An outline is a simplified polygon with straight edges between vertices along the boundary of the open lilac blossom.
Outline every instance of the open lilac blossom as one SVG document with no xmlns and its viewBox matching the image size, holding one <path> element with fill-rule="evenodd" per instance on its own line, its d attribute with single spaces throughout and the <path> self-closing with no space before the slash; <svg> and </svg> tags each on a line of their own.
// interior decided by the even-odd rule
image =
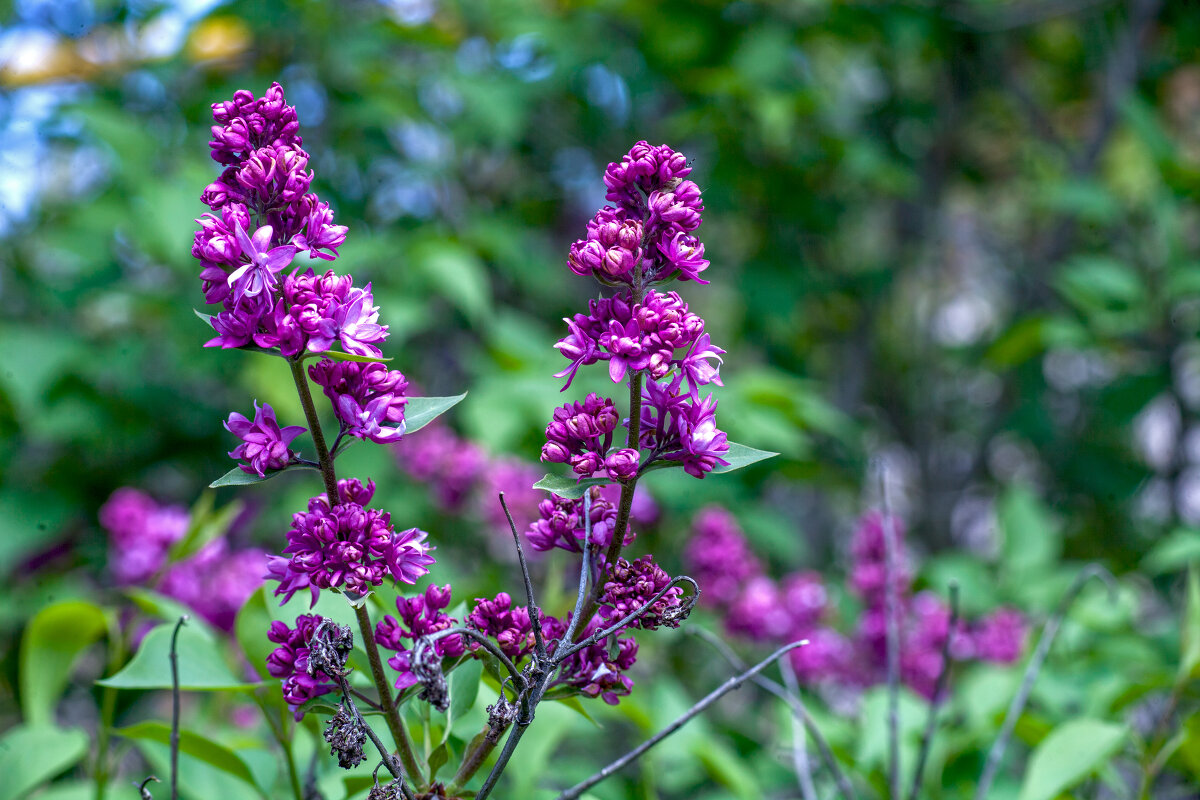
<svg viewBox="0 0 1200 800">
<path fill-rule="evenodd" d="M 313 635 L 324 620 L 320 615 L 299 615 L 294 629 L 280 621 L 272 622 L 267 635 L 270 641 L 279 645 L 267 658 L 266 665 L 269 675 L 282 680 L 282 691 L 284 699 L 292 709 L 298 722 L 304 715 L 297 709 L 310 699 L 335 691 L 337 687 L 332 678 L 317 668 L 310 672 L 309 663 L 310 645 Z"/>
<path fill-rule="evenodd" d="M 100 510 L 99 521 L 109 534 L 109 554 L 108 563 L 114 579 L 120 586 L 142 583 L 160 571 L 165 564 L 170 547 L 187 533 L 190 520 L 188 511 L 181 506 L 160 505 L 152 498 L 139 490 L 127 487 L 116 490 Z"/>
<path fill-rule="evenodd" d="M 649 382 L 644 386 L 642 413 L 642 442 L 653 454 L 666 460 L 679 462 L 687 473 L 701 479 L 719 464 L 726 466 L 729 462 L 723 457 L 730 451 L 726 434 L 716 427 L 715 416 L 717 401 L 711 394 L 702 400 L 694 392 L 680 393 L 681 378 L 677 377 L 669 384 Z"/>
<path fill-rule="evenodd" d="M 397 533 L 391 525 L 390 513 L 365 508 L 376 490 L 373 480 L 365 486 L 360 482 L 352 479 L 338 481 L 339 503 L 331 508 L 325 494 L 311 498 L 307 512 L 294 514 L 284 554 L 291 556 L 289 570 L 296 573 L 306 573 L 312 585 L 322 589 L 336 588 L 364 594 L 389 576 L 399 582 L 411 584 L 428 572 L 428 567 L 435 562 L 425 541 L 427 534 L 414 528 Z M 295 590 L 280 583 L 276 595 Z"/>
<path fill-rule="evenodd" d="M 458 625 L 459 621 L 443 612 L 451 603 L 451 586 L 429 585 L 423 593 L 411 598 L 397 597 L 396 604 L 400 619 L 388 615 L 376 625 L 376 639 L 379 646 L 397 652 L 387 662 L 400 674 L 395 684 L 397 689 L 403 689 L 416 684 L 418 680 L 411 670 L 412 647 L 418 639 Z M 465 654 L 466 648 L 461 635 L 451 635 L 434 640 L 434 651 L 440 658 L 456 658 Z"/>
<path fill-rule="evenodd" d="M 704 245 L 695 237 L 681 231 L 665 243 L 660 242 L 658 248 L 669 269 L 678 272 L 678 279 L 682 281 L 690 280 L 706 285 L 710 282 L 701 278 L 699 274 L 707 269 L 710 262 L 704 258 Z"/>
<path fill-rule="evenodd" d="M 255 401 L 253 422 L 240 413 L 232 412 L 224 424 L 226 429 L 241 439 L 243 443 L 227 454 L 233 459 L 245 461 L 240 467 L 244 472 L 264 477 L 267 470 L 279 470 L 285 468 L 296 458 L 296 454 L 288 448 L 291 442 L 307 429 L 300 426 L 289 426 L 280 428 L 273 410 L 269 404 L 258 405 Z"/>
<path fill-rule="evenodd" d="M 602 618 L 609 624 L 615 623 L 643 606 L 670 583 L 671 577 L 655 563 L 649 554 L 631 562 L 620 557 L 609 571 L 600 601 Z M 628 626 L 651 630 L 664 626 L 675 628 L 680 624 L 669 611 L 680 607 L 682 603 L 683 589 L 677 586 L 671 588 L 640 617 L 631 622 Z"/>
<path fill-rule="evenodd" d="M 249 237 L 241 225 L 235 222 L 235 235 L 243 257 L 249 261 L 236 268 L 227 278 L 235 303 L 239 303 L 246 296 L 256 296 L 277 285 L 277 273 L 290 264 L 298 249 L 293 245 L 271 246 L 273 230 L 270 224 L 259 228 Z"/>
<path fill-rule="evenodd" d="M 405 394 L 409 384 L 401 372 L 387 369 L 383 364 L 322 360 L 309 367 L 309 376 L 320 386 L 333 405 L 342 429 L 350 435 L 383 444 L 398 441 L 405 431 L 404 406 L 408 401 Z"/>
</svg>

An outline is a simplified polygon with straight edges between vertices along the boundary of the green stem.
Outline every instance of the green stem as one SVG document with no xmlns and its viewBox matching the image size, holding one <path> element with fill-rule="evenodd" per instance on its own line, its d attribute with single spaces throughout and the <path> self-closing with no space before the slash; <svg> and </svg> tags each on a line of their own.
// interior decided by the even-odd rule
<svg viewBox="0 0 1200 800">
<path fill-rule="evenodd" d="M 273 736 L 283 752 L 294 797 L 294 800 L 304 800 L 304 794 L 303 787 L 300 781 L 292 749 L 284 731 L 286 720 L 281 709 L 278 723 L 271 714 L 265 701 L 256 691 L 253 697 L 269 727 Z"/>
<path fill-rule="evenodd" d="M 357 605 L 354 610 L 376 688 L 379 694 L 386 721 L 395 741 L 402 764 L 415 784 L 424 784 L 424 778 L 412 748 L 411 742 L 397 710 L 374 636 L 374 627 L 364 605 Z M 288 361 L 313 442 L 328 499 L 331 507 L 338 505 L 337 479 L 332 457 L 326 443 L 310 389 L 301 361 L 297 358 Z"/>
<path fill-rule="evenodd" d="M 401 762 L 415 785 L 422 786 L 425 780 L 410 739 L 401 719 L 390 690 L 374 635 L 373 627 L 368 614 L 364 606 L 356 606 L 355 611 L 373 678 L 380 696 L 380 703 L 389 728 L 396 742 Z"/>
<path fill-rule="evenodd" d="M 495 736 L 490 735 L 492 732 L 490 726 L 485 725 L 478 745 L 465 754 L 459 768 L 447 789 L 448 795 L 453 796 L 459 793 L 493 753 L 503 731 L 497 732 Z"/>
<path fill-rule="evenodd" d="M 109 777 L 108 756 L 117 697 L 117 689 L 106 686 L 102 692 L 100 721 L 97 733 L 97 752 L 94 770 L 95 780 L 95 800 L 104 800 Z M 109 676 L 115 674 L 124 656 L 124 646 L 121 633 L 114 637 L 109 636 L 109 662 L 107 672 Z"/>
</svg>

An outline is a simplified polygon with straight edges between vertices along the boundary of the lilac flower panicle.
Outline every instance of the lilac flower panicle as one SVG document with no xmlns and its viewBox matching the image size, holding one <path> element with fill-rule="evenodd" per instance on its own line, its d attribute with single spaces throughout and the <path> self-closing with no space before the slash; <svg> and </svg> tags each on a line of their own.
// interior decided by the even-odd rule
<svg viewBox="0 0 1200 800">
<path fill-rule="evenodd" d="M 242 254 L 248 261 L 235 269 L 227 278 L 234 302 L 239 303 L 246 297 L 252 297 L 274 288 L 278 282 L 276 275 L 294 259 L 297 249 L 293 244 L 271 247 L 273 228 L 269 225 L 258 228 L 252 236 L 248 235 L 240 223 L 235 221 L 234 232 Z"/>
<path fill-rule="evenodd" d="M 601 614 L 607 624 L 615 623 L 645 605 L 659 592 L 666 588 L 671 580 L 670 576 L 655 563 L 649 554 L 632 562 L 620 557 L 608 572 L 600 602 L 602 607 Z M 640 617 L 631 622 L 628 626 L 651 630 L 664 626 L 674 628 L 680 625 L 675 612 L 682 606 L 683 589 L 677 586 L 671 588 Z"/>
<path fill-rule="evenodd" d="M 240 467 L 244 472 L 264 477 L 266 471 L 285 469 L 297 456 L 289 447 L 290 443 L 307 429 L 300 426 L 279 427 L 274 410 L 267 404 L 259 405 L 254 402 L 254 417 L 252 421 L 238 412 L 232 412 L 224 424 L 226 429 L 242 440 L 241 444 L 228 454 L 232 459 L 245 461 Z"/>
<path fill-rule="evenodd" d="M 589 394 L 583 403 L 569 403 L 555 410 L 551 422 L 546 429 L 547 441 L 542 450 L 542 461 L 569 463 L 579 479 L 590 477 L 605 466 L 605 458 L 612 443 L 613 434 L 620 421 L 612 399 L 598 397 L 595 393 Z"/>
<path fill-rule="evenodd" d="M 535 643 L 531 621 L 527 607 L 522 606 L 514 607 L 512 598 L 507 592 L 501 592 L 492 599 L 477 598 L 476 603 L 466 620 L 469 625 L 495 640 L 503 653 L 513 659 L 519 659 L 532 653 Z"/>
<path fill-rule="evenodd" d="M 458 625 L 459 621 L 444 613 L 451 601 L 451 587 L 430 585 L 423 593 L 411 598 L 397 597 L 396 604 L 400 619 L 388 615 L 376 625 L 376 639 L 380 646 L 397 652 L 387 662 L 400 674 L 395 685 L 398 690 L 417 684 L 418 680 L 412 669 L 413 648 L 405 644 L 404 639 L 410 640 L 414 646 L 418 639 Z M 465 654 L 466 648 L 462 637 L 456 634 L 434 640 L 433 649 L 439 658 L 458 658 Z"/>
<path fill-rule="evenodd" d="M 634 681 L 624 674 L 635 665 L 638 648 L 635 638 L 629 637 L 610 637 L 592 644 L 566 659 L 554 684 L 569 686 L 590 697 L 599 697 L 608 705 L 617 705 L 621 696 L 629 695 Z M 581 637 L 586 638 L 602 628 L 605 623 L 598 617 L 593 617 L 584 628 Z M 610 648 L 610 639 L 614 640 Z"/>
<path fill-rule="evenodd" d="M 310 646 L 314 634 L 325 618 L 318 615 L 299 615 L 294 629 L 280 621 L 272 622 L 268 634 L 268 640 L 279 645 L 267 658 L 266 664 L 268 672 L 271 676 L 282 680 L 283 697 L 295 713 L 297 721 L 304 715 L 297 709 L 310 699 L 335 691 L 337 687 L 332 678 L 319 670 L 310 670 L 309 660 Z"/>
<path fill-rule="evenodd" d="M 309 375 L 323 390 L 332 403 L 343 430 L 358 438 L 385 444 L 398 441 L 405 431 L 404 405 L 409 401 L 405 395 L 409 383 L 401 372 L 387 369 L 383 364 L 338 361 L 323 359 L 309 367 Z"/>
<path fill-rule="evenodd" d="M 425 541 L 427 534 L 414 528 L 397 533 L 392 526 L 389 513 L 366 508 L 374 493 L 375 486 L 372 480 L 365 486 L 360 482 L 352 479 L 338 481 L 339 503 L 331 508 L 326 495 L 318 495 L 309 501 L 307 512 L 294 514 L 292 526 L 288 533 L 288 545 L 283 552 L 291 557 L 286 570 L 276 571 L 284 577 L 275 593 L 289 595 L 301 588 L 288 579 L 297 574 L 306 574 L 310 585 L 322 589 L 338 588 L 364 594 L 389 576 L 399 582 L 411 584 L 428 572 L 428 567 L 435 562 Z"/>
<path fill-rule="evenodd" d="M 294 106 L 286 105 L 282 88 L 278 83 L 274 83 L 259 100 L 246 90 L 237 91 L 232 100 L 212 104 L 213 119 L 217 124 L 212 127 L 213 140 L 209 143 L 213 159 L 221 164 L 234 165 L 246 159 L 250 153 L 262 146 L 278 144 L 299 146 L 303 142 L 298 134 L 299 124 Z"/>
</svg>

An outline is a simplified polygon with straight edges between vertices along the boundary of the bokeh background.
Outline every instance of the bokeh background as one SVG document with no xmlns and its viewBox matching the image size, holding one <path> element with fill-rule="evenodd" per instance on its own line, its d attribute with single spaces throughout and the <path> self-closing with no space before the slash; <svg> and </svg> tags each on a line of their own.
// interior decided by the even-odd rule
<svg viewBox="0 0 1200 800">
<path fill-rule="evenodd" d="M 201 189 L 219 173 L 206 148 L 211 103 L 279 81 L 297 108 L 318 191 L 351 230 L 336 267 L 374 285 L 394 362 L 426 396 L 470 392 L 446 424 L 484 452 L 534 463 L 558 390 L 556 341 L 596 287 L 566 270 L 566 250 L 603 199 L 602 171 L 637 139 L 668 143 L 688 155 L 704 194 L 709 286 L 684 289 L 726 355 L 719 421 L 733 439 L 782 455 L 730 476 L 649 481 L 663 516 L 648 543 L 675 568 L 692 513 L 709 502 L 732 508 L 761 558 L 778 574 L 802 567 L 839 575 L 856 518 L 880 502 L 880 473 L 924 563 L 920 583 L 936 588 L 958 578 L 968 609 L 1011 604 L 1039 620 L 1081 562 L 1099 561 L 1121 576 L 1128 595 L 1116 612 L 1097 600 L 1044 704 L 1086 675 L 1112 674 L 1115 648 L 1150 665 L 1168 661 L 1177 640 L 1182 566 L 1200 555 L 1200 17 L 1192 3 L 1149 0 L 926 0 L 922 2 L 450 2 L 446 0 L 272 2 L 21 0 L 5 4 L 0 43 L 0 638 L 6 688 L 16 686 L 16 644 L 25 619 L 52 598 L 105 591 L 106 541 L 96 511 L 122 485 L 189 507 L 229 465 L 223 418 L 259 399 L 293 422 L 301 419 L 284 364 L 253 354 L 205 350 L 197 266 L 189 251 Z M 791 790 L 782 712 L 756 717 L 751 693 L 664 750 L 663 760 L 614 782 L 601 796 L 764 796 Z M 358 448 L 351 469 L 378 480 L 382 504 L 438 541 L 440 583 L 453 578 L 468 596 L 515 585 L 503 532 L 478 507 L 440 503 L 383 448 Z M 610 733 L 566 716 L 576 739 L 524 761 L 530 787 L 559 762 L 573 776 L 619 731 L 650 730 L 661 714 L 712 687 L 728 669 L 691 639 L 666 637 L 643 657 L 665 666 L 659 685 L 598 716 Z M 288 517 L 315 489 L 304 475 L 215 496 L 218 506 L 237 499 L 253 512 L 237 534 L 243 543 L 276 549 Z M 1120 717 L 1127 709 L 1120 686 L 1102 713 Z M 603 375 L 580 378 L 570 394 L 604 387 Z M 851 730 L 834 703 L 828 720 Z M 1045 729 L 1021 731 L 1031 747 Z"/>
</svg>

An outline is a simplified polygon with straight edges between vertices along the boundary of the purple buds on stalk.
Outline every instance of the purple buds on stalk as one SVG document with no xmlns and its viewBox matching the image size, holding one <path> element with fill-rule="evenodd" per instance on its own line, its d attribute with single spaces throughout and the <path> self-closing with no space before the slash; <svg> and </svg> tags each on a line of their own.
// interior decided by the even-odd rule
<svg viewBox="0 0 1200 800">
<path fill-rule="evenodd" d="M 253 422 L 238 412 L 232 412 L 224 424 L 226 429 L 241 439 L 243 443 L 227 454 L 233 459 L 245 461 L 240 467 L 244 472 L 264 477 L 266 470 L 279 470 L 288 466 L 297 455 L 289 448 L 290 443 L 307 429 L 300 426 L 289 426 L 281 428 L 277 422 L 274 410 L 267 403 L 260 406 L 255 401 Z"/>
</svg>

